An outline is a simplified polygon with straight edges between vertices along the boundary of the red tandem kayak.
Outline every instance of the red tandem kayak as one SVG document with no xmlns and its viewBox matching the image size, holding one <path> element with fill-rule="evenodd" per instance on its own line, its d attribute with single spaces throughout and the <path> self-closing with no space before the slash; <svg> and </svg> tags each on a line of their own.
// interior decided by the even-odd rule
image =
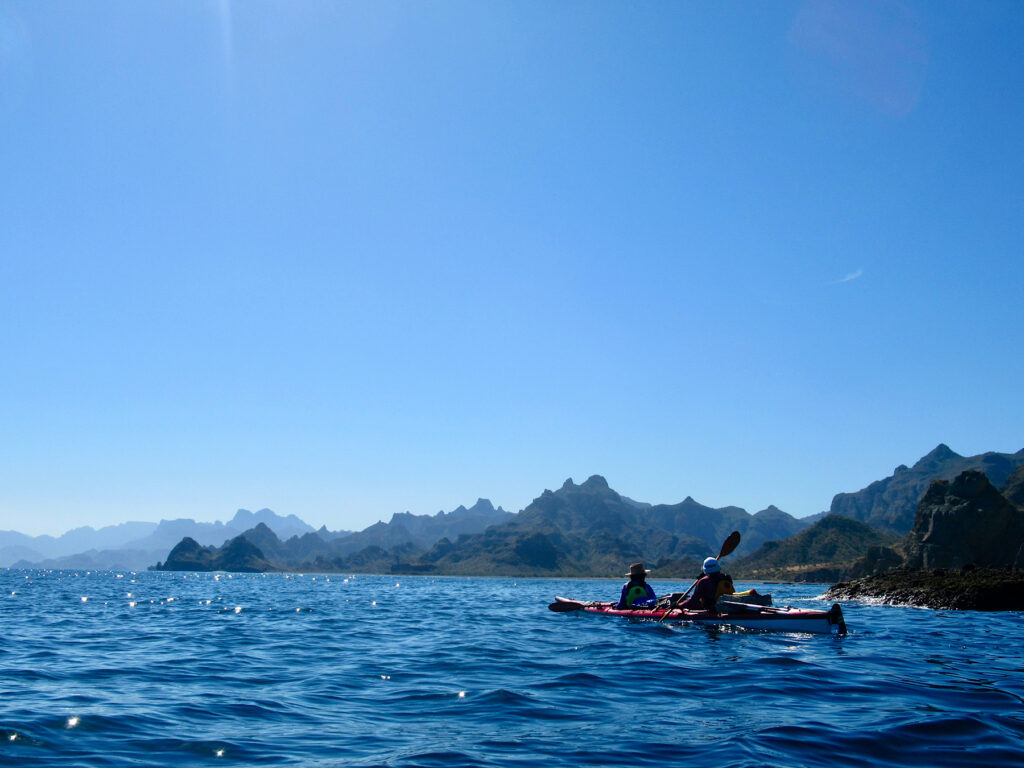
<svg viewBox="0 0 1024 768">
<path fill-rule="evenodd" d="M 671 609 L 665 621 L 683 621 L 699 625 L 725 626 L 761 631 L 846 634 L 847 630 L 840 605 L 836 603 L 828 611 L 786 608 L 732 603 L 728 613 L 719 613 L 678 609 Z M 549 609 L 556 612 L 582 611 L 589 613 L 659 621 L 666 613 L 666 608 L 640 609 L 617 609 L 614 602 L 584 602 L 556 596 L 555 602 L 549 605 Z"/>
</svg>

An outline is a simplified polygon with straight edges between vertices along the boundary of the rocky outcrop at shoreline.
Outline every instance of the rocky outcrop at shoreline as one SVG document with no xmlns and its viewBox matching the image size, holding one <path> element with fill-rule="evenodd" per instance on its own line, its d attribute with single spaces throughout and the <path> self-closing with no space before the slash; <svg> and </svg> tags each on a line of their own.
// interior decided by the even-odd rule
<svg viewBox="0 0 1024 768">
<path fill-rule="evenodd" d="M 944 609 L 995 611 L 1024 609 L 1024 509 L 1016 502 L 1021 497 L 1022 471 L 1014 472 L 1001 494 L 980 471 L 964 471 L 952 481 L 938 480 L 933 482 L 921 499 L 916 510 L 914 526 L 903 543 L 904 557 L 893 569 L 895 551 L 874 550 L 852 570 L 867 574 L 861 578 L 836 584 L 825 593 L 829 599 L 873 599 L 885 603 Z"/>
<path fill-rule="evenodd" d="M 828 600 L 859 599 L 871 599 L 885 604 L 914 606 L 941 609 L 992 611 L 1024 611 L 1024 572 L 1007 569 L 990 569 L 968 568 L 960 570 L 932 570 L 899 568 L 884 573 L 834 585 L 824 594 Z"/>
</svg>

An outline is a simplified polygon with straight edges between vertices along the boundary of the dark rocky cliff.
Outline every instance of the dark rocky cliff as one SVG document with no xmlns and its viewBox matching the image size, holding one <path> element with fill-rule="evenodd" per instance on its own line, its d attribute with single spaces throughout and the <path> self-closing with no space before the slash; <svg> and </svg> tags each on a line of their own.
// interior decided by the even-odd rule
<svg viewBox="0 0 1024 768">
<path fill-rule="evenodd" d="M 1024 511 L 1007 500 L 980 471 L 962 472 L 954 481 L 934 481 L 917 506 L 914 527 L 906 539 L 904 565 L 909 568 L 959 568 L 968 564 L 983 567 L 1011 567 L 1015 566 L 1024 538 Z"/>
</svg>

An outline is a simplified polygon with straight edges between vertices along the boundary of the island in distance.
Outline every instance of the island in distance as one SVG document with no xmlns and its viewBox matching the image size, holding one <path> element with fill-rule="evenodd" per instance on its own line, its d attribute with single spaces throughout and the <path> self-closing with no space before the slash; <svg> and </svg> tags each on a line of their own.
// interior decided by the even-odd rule
<svg viewBox="0 0 1024 768">
<path fill-rule="evenodd" d="M 458 532 L 441 532 L 437 516 L 397 515 L 390 521 L 333 542 L 314 532 L 282 540 L 267 526 L 257 526 L 219 548 L 184 539 L 157 568 L 164 570 L 266 570 L 528 576 L 619 577 L 624 562 L 642 560 L 654 568 L 653 578 L 691 578 L 701 562 L 734 529 L 744 537 L 728 568 L 737 578 L 815 582 L 848 581 L 902 567 L 905 582 L 918 557 L 920 569 L 936 569 L 937 547 L 935 516 L 925 513 L 937 503 L 936 488 L 962 492 L 968 477 L 980 477 L 1008 506 L 993 502 L 1008 525 L 996 528 L 990 519 L 976 521 L 976 527 L 992 532 L 995 538 L 953 536 L 953 545 L 972 543 L 954 558 L 958 569 L 985 566 L 1020 570 L 1018 551 L 1024 542 L 1013 521 L 1023 514 L 1018 501 L 1024 452 L 963 457 L 941 444 L 911 467 L 899 466 L 893 475 L 858 492 L 837 494 L 829 513 L 799 520 L 772 506 L 753 515 L 737 507 L 709 508 L 689 498 L 675 505 L 655 505 L 634 501 L 614 491 L 597 475 L 578 485 L 568 479 L 558 491 L 545 491 L 519 514 L 502 513 L 501 520 L 487 521 L 488 501 L 477 502 L 475 523 Z M 998 542 L 1013 549 L 1014 557 L 987 557 Z M 961 512 L 971 526 L 972 500 Z M 456 519 L 470 511 L 462 509 L 447 514 Z M 918 596 L 918 604 L 928 604 L 929 598 Z M 1003 498 L 994 483 L 1005 486 Z M 984 577 L 980 570 L 971 579 Z"/>
</svg>

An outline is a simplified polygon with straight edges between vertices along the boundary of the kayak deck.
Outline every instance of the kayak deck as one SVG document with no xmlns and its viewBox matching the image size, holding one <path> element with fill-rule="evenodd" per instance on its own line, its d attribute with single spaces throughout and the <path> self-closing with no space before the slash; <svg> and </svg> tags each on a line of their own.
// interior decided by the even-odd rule
<svg viewBox="0 0 1024 768">
<path fill-rule="evenodd" d="M 778 608 L 752 605 L 734 604 L 740 609 L 735 612 L 723 613 L 660 608 L 646 609 L 617 609 L 614 602 L 583 602 L 556 596 L 556 601 L 548 607 L 555 611 L 564 612 L 577 610 L 589 613 L 659 621 L 680 621 L 706 626 L 727 626 L 760 631 L 795 632 L 826 634 L 846 634 L 846 627 L 839 604 L 835 604 L 827 611 L 804 609 Z"/>
</svg>

